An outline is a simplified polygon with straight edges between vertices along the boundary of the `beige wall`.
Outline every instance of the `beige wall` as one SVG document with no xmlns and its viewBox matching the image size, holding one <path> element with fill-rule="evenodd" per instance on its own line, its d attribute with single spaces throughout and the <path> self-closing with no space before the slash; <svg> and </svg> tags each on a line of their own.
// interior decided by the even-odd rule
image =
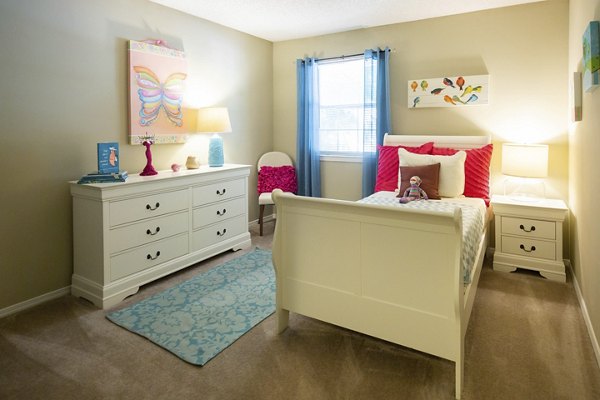
<svg viewBox="0 0 600 400">
<path fill-rule="evenodd" d="M 295 156 L 296 116 L 295 60 L 306 56 L 327 57 L 359 53 L 368 48 L 387 46 L 394 49 L 390 61 L 392 117 L 393 132 L 397 134 L 491 135 L 496 144 L 506 141 L 527 141 L 549 143 L 551 147 L 548 192 L 550 196 L 568 199 L 568 98 L 567 63 L 568 1 L 552 1 L 360 30 L 274 44 L 274 148 Z M 406 82 L 410 79 L 479 74 L 490 74 L 490 105 L 455 109 L 441 108 L 407 109 Z M 353 200 L 360 198 L 360 164 L 322 162 L 323 195 Z M 501 192 L 500 161 L 500 145 L 493 156 L 494 192 Z M 344 186 L 342 182 L 348 182 L 352 187 Z"/>
<path fill-rule="evenodd" d="M 272 149 L 272 43 L 142 0 L 3 0 L 0 4 L 0 79 L 3 96 L 0 109 L 0 166 L 2 170 L 0 264 L 0 309 L 70 285 L 72 270 L 72 234 L 71 199 L 67 182 L 96 169 L 96 142 L 117 141 L 121 144 L 121 167 L 132 173 L 139 172 L 145 164 L 144 147 L 127 145 L 127 39 L 162 38 L 173 46 L 185 50 L 189 63 L 188 107 L 221 105 L 229 107 L 233 132 L 224 135 L 226 162 L 255 165 L 259 155 Z M 199 153 L 202 163 L 207 161 L 206 138 L 199 138 L 199 144 L 153 146 L 154 164 L 157 169 L 168 169 L 173 162 L 184 163 L 188 153 Z M 256 193 L 250 190 L 250 220 L 258 216 Z M 252 174 L 249 188 L 256 187 L 256 176 Z"/>
<path fill-rule="evenodd" d="M 600 151 L 600 89 L 596 89 L 592 92 L 582 92 L 583 120 L 570 125 L 569 144 L 570 155 L 569 160 L 569 200 L 571 211 L 571 262 L 584 299 L 595 335 L 596 345 L 600 339 L 600 248 L 600 220 L 598 209 L 600 202 L 600 168 L 598 168 L 598 155 Z M 571 0 L 569 14 L 569 76 L 576 71 L 582 72 L 581 57 L 582 59 L 581 42 L 582 36 L 589 22 L 600 20 L 600 0 Z M 596 347 L 597 355 L 600 356 L 600 349 Z"/>
</svg>

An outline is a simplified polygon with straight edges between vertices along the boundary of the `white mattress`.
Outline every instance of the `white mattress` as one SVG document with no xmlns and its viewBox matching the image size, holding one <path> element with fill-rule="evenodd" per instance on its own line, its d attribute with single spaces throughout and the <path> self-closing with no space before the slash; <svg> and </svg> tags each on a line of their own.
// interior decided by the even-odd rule
<svg viewBox="0 0 600 400">
<path fill-rule="evenodd" d="M 461 254 L 461 261 L 463 268 L 463 276 L 465 285 L 470 283 L 472 268 L 474 264 L 482 235 L 486 228 L 486 218 L 487 208 L 483 199 L 462 197 L 456 198 L 444 198 L 438 200 L 415 201 L 405 204 L 400 204 L 395 192 L 380 191 L 373 194 L 366 198 L 359 200 L 360 203 L 377 204 L 384 205 L 436 211 L 448 211 L 460 206 L 462 213 L 463 239 L 463 248 Z"/>
</svg>

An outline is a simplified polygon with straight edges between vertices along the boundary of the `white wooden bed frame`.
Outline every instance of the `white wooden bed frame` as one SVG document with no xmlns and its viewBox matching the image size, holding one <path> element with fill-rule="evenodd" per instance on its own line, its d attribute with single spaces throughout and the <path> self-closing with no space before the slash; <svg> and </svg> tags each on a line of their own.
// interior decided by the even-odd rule
<svg viewBox="0 0 600 400">
<path fill-rule="evenodd" d="M 488 240 L 487 228 L 482 236 L 472 274 L 472 283 L 464 287 L 461 262 L 462 226 L 460 209 L 450 212 L 435 212 L 336 200 L 296 196 L 277 190 L 272 194 L 278 211 L 273 244 L 273 261 L 276 273 L 276 314 L 279 333 L 287 328 L 290 311 L 447 359 L 455 362 L 455 397 L 460 400 L 463 383 L 464 361 L 464 340 Z M 466 149 L 480 147 L 490 142 L 487 136 L 421 136 L 387 135 L 383 144 L 415 146 L 431 141 L 440 146 Z"/>
</svg>

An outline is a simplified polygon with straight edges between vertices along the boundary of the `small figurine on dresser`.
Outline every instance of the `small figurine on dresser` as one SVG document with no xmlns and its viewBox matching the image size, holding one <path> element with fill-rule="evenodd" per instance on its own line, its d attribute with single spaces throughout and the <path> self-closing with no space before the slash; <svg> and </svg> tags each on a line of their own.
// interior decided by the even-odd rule
<svg viewBox="0 0 600 400">
<path fill-rule="evenodd" d="M 145 154 L 147 161 L 146 165 L 143 170 L 140 174 L 140 176 L 150 176 L 158 174 L 158 173 L 155 169 L 152 164 L 152 159 L 151 146 L 154 142 L 154 138 L 150 136 L 144 136 L 143 139 L 142 146 L 143 144 L 146 148 Z"/>
<path fill-rule="evenodd" d="M 402 196 L 399 201 L 402 204 L 417 200 L 428 200 L 428 196 L 424 190 L 419 187 L 422 181 L 419 176 L 412 176 L 410 179 L 410 187 L 406 189 L 406 190 Z"/>
</svg>

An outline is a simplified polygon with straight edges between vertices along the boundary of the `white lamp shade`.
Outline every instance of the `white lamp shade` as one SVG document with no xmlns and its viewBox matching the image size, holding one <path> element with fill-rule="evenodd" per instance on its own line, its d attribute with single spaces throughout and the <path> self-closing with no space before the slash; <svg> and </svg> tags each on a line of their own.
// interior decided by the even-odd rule
<svg viewBox="0 0 600 400">
<path fill-rule="evenodd" d="M 213 107 L 209 108 L 202 108 L 198 110 L 197 123 L 197 132 L 214 133 L 232 132 L 232 130 L 227 108 L 223 107 Z"/>
<path fill-rule="evenodd" d="M 548 145 L 504 143 L 502 147 L 502 173 L 507 175 L 530 178 L 543 178 L 547 176 L 548 168 Z"/>
</svg>

